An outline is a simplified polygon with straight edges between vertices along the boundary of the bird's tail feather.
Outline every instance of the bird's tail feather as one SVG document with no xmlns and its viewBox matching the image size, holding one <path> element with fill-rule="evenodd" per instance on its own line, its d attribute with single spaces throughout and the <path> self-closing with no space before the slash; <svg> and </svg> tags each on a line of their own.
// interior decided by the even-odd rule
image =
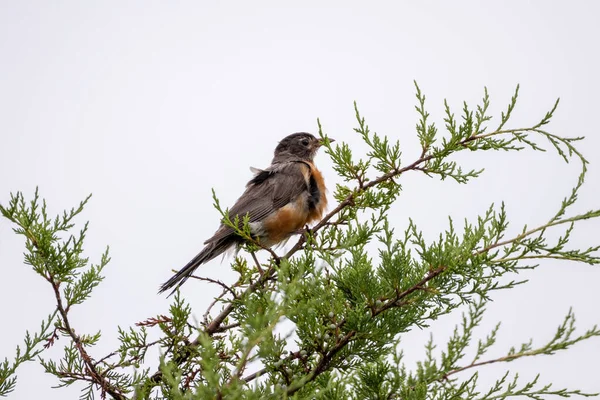
<svg viewBox="0 0 600 400">
<path fill-rule="evenodd" d="M 217 242 L 211 243 L 205 247 L 190 261 L 181 269 L 170 278 L 169 280 L 162 284 L 159 290 L 159 294 L 171 289 L 173 289 L 169 295 L 170 296 L 187 280 L 200 265 L 211 260 L 226 251 L 232 244 L 227 241 L 221 241 Z"/>
</svg>

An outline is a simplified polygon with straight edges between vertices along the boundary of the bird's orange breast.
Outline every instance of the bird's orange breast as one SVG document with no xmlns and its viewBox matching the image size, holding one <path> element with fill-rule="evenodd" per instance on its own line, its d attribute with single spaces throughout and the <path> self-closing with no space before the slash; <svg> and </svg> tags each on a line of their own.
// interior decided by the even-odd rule
<svg viewBox="0 0 600 400">
<path fill-rule="evenodd" d="M 305 208 L 302 198 L 298 197 L 295 201 L 286 205 L 278 210 L 266 219 L 263 226 L 268 236 L 266 239 L 267 245 L 278 243 L 288 238 L 290 235 L 304 227 L 307 222 L 307 217 L 308 213 Z"/>
<path fill-rule="evenodd" d="M 271 245 L 287 239 L 291 235 L 301 229 L 309 223 L 320 220 L 327 205 L 326 188 L 322 175 L 318 169 L 311 163 L 302 164 L 302 171 L 307 185 L 307 189 L 305 193 L 278 210 L 264 220 L 263 228 L 268 237 L 262 239 L 267 245 Z M 316 188 L 311 188 L 311 184 L 316 186 Z M 316 198 L 310 198 L 312 194 Z"/>
</svg>

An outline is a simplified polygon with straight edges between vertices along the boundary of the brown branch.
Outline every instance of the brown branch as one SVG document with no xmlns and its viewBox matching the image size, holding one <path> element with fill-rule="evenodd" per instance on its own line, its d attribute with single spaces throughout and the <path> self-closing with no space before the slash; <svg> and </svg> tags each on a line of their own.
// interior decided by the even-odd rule
<svg viewBox="0 0 600 400">
<path fill-rule="evenodd" d="M 119 353 L 116 351 L 114 352 L 112 352 L 98 360 L 94 362 L 94 366 L 96 366 L 101 363 L 103 363 L 106 365 L 108 365 L 108 363 L 106 363 L 107 360 L 113 357 Z"/>
<path fill-rule="evenodd" d="M 80 337 L 74 331 L 70 324 L 66 310 L 63 305 L 59 287 L 60 283 L 57 283 L 51 275 L 49 281 L 53 288 L 57 304 L 57 308 L 62 318 L 62 322 L 65 330 L 69 335 L 73 341 L 83 361 L 88 374 L 93 382 L 102 389 L 102 394 L 107 393 L 116 400 L 126 400 L 126 397 L 115 387 L 96 369 L 96 365 L 85 349 Z"/>
<path fill-rule="evenodd" d="M 245 382 L 248 383 L 257 378 L 261 376 L 266 372 L 267 372 L 267 368 L 263 368 L 241 379 Z"/>
<path fill-rule="evenodd" d="M 536 350 L 527 351 L 508 355 L 494 359 L 486 360 L 487 361 L 474 362 L 468 365 L 450 371 L 442 375 L 441 377 L 434 379 L 434 381 L 440 381 L 447 380 L 449 376 L 462 372 L 469 369 L 491 364 L 502 362 L 509 362 L 519 358 L 540 355 L 540 349 L 534 349 Z"/>
<path fill-rule="evenodd" d="M 539 255 L 534 255 L 503 258 L 491 261 L 494 263 L 500 263 L 518 261 L 525 259 L 553 259 L 571 261 L 580 261 L 580 258 L 571 257 L 560 255 L 541 254 Z"/>
<path fill-rule="evenodd" d="M 211 336 L 219 331 L 221 323 L 226 319 L 233 310 L 234 306 L 234 302 L 230 302 L 208 325 L 205 330 L 204 333 Z M 240 297 L 244 297 L 253 292 L 263 285 L 275 272 L 275 267 L 274 269 L 272 264 L 267 271 L 255 282 L 249 285 L 248 287 Z M 199 335 L 195 340 L 190 343 L 193 345 L 198 345 L 200 341 L 201 335 Z M 275 264 L 278 266 L 280 262 L 279 256 L 275 262 Z"/>
<path fill-rule="evenodd" d="M 220 325 L 216 331 L 214 332 L 217 333 L 221 333 L 226 331 L 240 326 L 241 324 L 238 322 L 227 325 Z"/>
<path fill-rule="evenodd" d="M 68 378 L 76 380 L 80 380 L 85 382 L 96 383 L 93 379 L 88 376 L 84 374 L 75 373 L 66 371 L 57 371 L 57 375 L 61 378 Z"/>
<path fill-rule="evenodd" d="M 508 362 L 521 357 L 526 356 L 533 355 L 535 354 L 519 353 L 518 354 L 510 355 L 489 360 L 473 363 L 466 366 L 455 369 L 446 373 L 442 376 L 436 380 L 438 381 L 447 380 L 449 376 L 459 373 L 468 369 L 490 364 L 501 362 Z"/>
<path fill-rule="evenodd" d="M 269 370 L 265 367 L 241 379 L 245 382 L 247 383 L 259 377 Z M 301 352 L 299 351 L 294 351 L 296 352 L 292 352 L 284 359 L 287 361 L 297 359 L 301 357 Z"/>
<path fill-rule="evenodd" d="M 246 344 L 246 349 L 242 353 L 238 363 L 235 368 L 228 383 L 225 385 L 225 389 L 229 387 L 236 381 L 242 380 L 243 382 L 242 376 L 248 364 L 251 360 L 250 354 L 254 348 L 260 344 L 265 338 L 261 335 L 250 342 Z M 272 332 L 282 316 L 284 315 L 281 313 L 265 328 L 270 332 Z"/>
<path fill-rule="evenodd" d="M 218 296 L 213 299 L 203 316 L 204 321 L 205 325 L 208 325 L 208 318 L 212 309 L 220 299 L 221 301 L 225 295 L 226 293 L 227 295 L 227 290 L 224 289 L 222 293 Z"/>
<path fill-rule="evenodd" d="M 105 365 L 106 369 L 102 372 L 106 374 L 109 371 L 111 371 L 117 368 L 123 368 L 123 364 L 135 362 L 140 360 L 142 356 L 141 357 L 137 356 L 133 357 L 133 356 L 128 359 L 118 363 L 111 365 L 106 361 L 118 354 L 118 352 L 113 352 L 100 359 L 94 363 L 94 367 L 101 363 Z M 158 344 L 162 342 L 162 339 L 159 339 L 152 342 L 146 344 L 142 346 L 137 347 L 138 350 L 146 352 L 149 348 Z"/>
<path fill-rule="evenodd" d="M 198 276 L 196 275 L 190 275 L 190 278 L 193 278 L 202 281 L 206 281 L 220 286 L 225 290 L 229 292 L 233 297 L 235 300 L 238 297 L 234 290 L 223 282 L 219 280 L 216 280 L 211 278 Z"/>
<path fill-rule="evenodd" d="M 263 271 L 259 261 L 256 256 L 254 251 L 250 252 L 253 259 L 256 265 L 260 275 L 263 275 L 264 273 L 264 271 Z"/>
<path fill-rule="evenodd" d="M 197 375 L 201 372 L 201 368 L 197 368 L 197 369 L 192 370 L 191 374 L 187 375 L 185 380 L 183 386 L 185 389 L 189 389 L 190 388 L 193 381 Z"/>
<path fill-rule="evenodd" d="M 43 277 L 52 285 L 56 301 L 56 309 L 59 313 L 62 319 L 63 326 L 57 326 L 56 329 L 66 333 L 71 337 L 79 354 L 82 359 L 89 377 L 82 376 L 76 379 L 92 382 L 101 388 L 101 397 L 104 398 L 106 393 L 115 399 L 120 400 L 126 400 L 126 397 L 103 376 L 96 368 L 97 364 L 89 355 L 85 349 L 80 337 L 76 334 L 69 321 L 68 314 L 71 304 L 67 304 L 66 309 L 63 305 L 62 297 L 60 291 L 60 283 L 55 280 L 48 268 L 45 268 L 49 275 Z M 27 229 L 28 237 L 35 248 L 39 251 L 41 250 L 37 241 L 31 232 Z M 48 347 L 54 342 L 51 341 Z"/>
<path fill-rule="evenodd" d="M 323 353 L 323 356 L 319 362 L 315 367 L 309 374 L 307 379 L 303 381 L 299 384 L 291 387 L 287 390 L 287 394 L 291 395 L 301 389 L 303 386 L 317 378 L 321 373 L 325 371 L 336 354 L 344 348 L 357 333 L 357 332 L 353 330 L 347 333 L 330 351 Z"/>
<path fill-rule="evenodd" d="M 336 221 L 328 222 L 324 225 L 328 227 L 333 227 L 341 225 L 349 225 L 347 220 L 337 220 Z"/>
<path fill-rule="evenodd" d="M 373 311 L 373 316 L 376 316 L 387 310 L 391 308 L 398 307 L 399 303 L 405 298 L 409 295 L 417 291 L 422 290 L 427 290 L 425 284 L 431 280 L 439 275 L 447 269 L 444 265 L 430 271 L 423 279 L 414 285 L 404 291 L 399 293 L 392 299 L 385 303 L 379 308 Z"/>
<path fill-rule="evenodd" d="M 487 252 L 492 249 L 510 244 L 521 240 L 528 236 L 551 227 L 563 224 L 578 221 L 577 217 L 568 218 L 554 221 L 552 221 L 546 224 L 522 233 L 511 239 L 508 239 L 500 242 L 496 242 L 482 249 L 475 253 L 475 255 L 479 255 Z"/>
</svg>

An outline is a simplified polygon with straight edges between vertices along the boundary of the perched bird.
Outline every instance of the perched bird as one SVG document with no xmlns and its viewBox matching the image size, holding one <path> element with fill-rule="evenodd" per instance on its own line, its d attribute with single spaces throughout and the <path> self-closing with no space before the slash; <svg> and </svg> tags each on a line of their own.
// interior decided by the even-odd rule
<svg viewBox="0 0 600 400">
<path fill-rule="evenodd" d="M 248 213 L 250 230 L 263 246 L 269 247 L 287 239 L 309 223 L 321 219 L 327 204 L 326 189 L 322 175 L 313 162 L 314 156 L 324 142 L 308 133 L 301 132 L 289 135 L 280 141 L 274 152 L 274 156 L 270 166 L 264 170 L 254 169 L 255 175 L 247 184 L 245 191 L 228 212 L 232 222 L 237 215 L 241 222 Z M 204 242 L 205 246 L 191 261 L 160 287 L 159 293 L 181 286 L 193 273 L 198 266 L 209 261 L 230 249 L 241 244 L 243 240 L 232 228 L 221 223 L 219 228 L 212 237 Z"/>
</svg>

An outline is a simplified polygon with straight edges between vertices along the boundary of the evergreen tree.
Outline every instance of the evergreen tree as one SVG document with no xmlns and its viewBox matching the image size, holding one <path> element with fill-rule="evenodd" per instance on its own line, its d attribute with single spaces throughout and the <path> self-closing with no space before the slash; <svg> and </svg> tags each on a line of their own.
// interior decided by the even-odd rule
<svg viewBox="0 0 600 400">
<path fill-rule="evenodd" d="M 357 132 L 369 149 L 367 154 L 355 155 L 345 142 L 326 143 L 326 150 L 344 184 L 338 185 L 333 194 L 337 204 L 318 224 L 304 232 L 284 255 L 264 247 L 250 235 L 247 221 L 231 220 L 215 196 L 215 208 L 247 243 L 230 265 L 238 274 L 236 282 L 222 282 L 216 277 L 196 277 L 223 290 L 210 305 L 190 305 L 176 292 L 169 314 L 150 317 L 129 328 L 119 328 L 120 347 L 105 356 L 93 352 L 101 333 L 83 333 L 73 327 L 68 316 L 74 307 L 80 308 L 101 282 L 110 259 L 108 248 L 96 265 L 85 258 L 83 246 L 88 224 L 76 233 L 75 220 L 90 198 L 86 198 L 79 206 L 54 217 L 47 215 L 46 207 L 37 190 L 30 201 L 18 192 L 0 210 L 25 240 L 25 262 L 52 287 L 56 302 L 37 332 L 27 334 L 13 357 L 0 364 L 0 395 L 6 396 L 17 386 L 16 368 L 28 361 L 37 361 L 58 380 L 58 386 L 81 385 L 83 400 L 96 395 L 117 399 L 171 398 L 175 399 L 493 399 L 522 396 L 534 399 L 591 395 L 572 388 L 555 388 L 538 377 L 525 381 L 507 370 L 490 388 L 478 384 L 478 366 L 509 362 L 520 358 L 552 354 L 600 334 L 598 327 L 576 332 L 574 313 L 567 313 L 550 341 L 540 344 L 528 343 L 516 345 L 500 357 L 487 357 L 501 331 L 499 323 L 483 340 L 475 341 L 474 330 L 480 323 L 492 292 L 512 289 L 524 283 L 515 275 L 547 259 L 599 264 L 599 246 L 583 249 L 568 248 L 570 238 L 579 221 L 600 217 L 600 209 L 573 216 L 570 211 L 583 184 L 588 162 L 575 146 L 581 138 L 563 138 L 546 130 L 559 102 L 538 122 L 526 128 L 507 127 L 518 98 L 518 88 L 496 126 L 492 126 L 487 89 L 479 106 L 464 106 L 458 119 L 445 102 L 443 134 L 438 131 L 425 107 L 425 97 L 416 86 L 417 133 L 422 151 L 416 160 L 404 160 L 399 142 L 371 131 L 356 107 Z M 523 228 L 517 235 L 508 235 L 509 219 L 504 204 L 492 205 L 476 219 L 459 226 L 451 219 L 439 239 L 429 243 L 412 220 L 403 225 L 388 220 L 388 211 L 401 192 L 402 176 L 412 170 L 465 184 L 479 176 L 483 170 L 464 170 L 452 157 L 462 151 L 543 151 L 543 142 L 566 162 L 574 160 L 582 165 L 577 184 L 543 225 Z M 415 365 L 406 365 L 398 346 L 401 336 L 412 329 L 426 327 L 441 316 L 462 311 L 464 316 L 440 353 L 435 351 L 432 337 L 424 349 L 423 360 Z M 53 359 L 44 353 L 60 336 L 68 339 L 61 359 Z M 294 325 L 293 335 L 275 334 L 275 327 L 284 320 Z M 148 349 L 160 349 L 160 360 L 147 359 Z M 269 260 L 261 263 L 255 253 L 266 251 Z M 198 323 L 192 315 L 203 311 L 203 320 Z M 319 123 L 319 136 L 326 137 Z"/>
</svg>

